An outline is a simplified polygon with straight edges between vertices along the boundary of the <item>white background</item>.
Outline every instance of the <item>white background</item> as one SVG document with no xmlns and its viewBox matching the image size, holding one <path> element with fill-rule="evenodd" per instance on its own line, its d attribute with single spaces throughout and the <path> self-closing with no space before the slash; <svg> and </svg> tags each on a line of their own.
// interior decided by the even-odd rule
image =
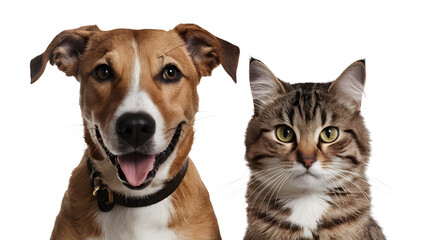
<svg viewBox="0 0 427 240">
<path fill-rule="evenodd" d="M 222 68 L 218 67 L 211 77 L 203 78 L 199 86 L 200 110 L 197 116 L 195 142 L 190 153 L 209 191 L 218 218 L 223 239 L 227 240 L 242 239 L 246 226 L 245 202 L 244 197 L 248 174 L 244 159 L 244 136 L 247 123 L 252 113 L 252 103 L 248 81 L 248 64 L 250 56 L 260 59 L 270 67 L 278 77 L 288 82 L 332 81 L 352 62 L 366 57 L 367 80 L 362 108 L 372 139 L 372 155 L 368 173 L 372 185 L 373 207 L 372 211 L 388 238 L 396 240 L 425 239 L 427 207 L 426 191 L 427 143 L 427 107 L 427 5 L 420 1 L 291 1 L 185 1 L 75 1 L 9 1 L 1 3 L 0 12 L 0 74 L 0 150 L 1 154 L 0 193 L 0 239 L 48 239 L 72 170 L 79 162 L 85 147 L 78 101 L 78 82 L 49 65 L 38 83 L 30 85 L 29 63 L 32 58 L 43 52 L 54 36 L 63 30 L 96 23 L 103 30 L 118 28 L 151 28 L 168 30 L 180 23 L 196 23 L 214 34 L 240 47 L 241 55 L 238 71 L 238 83 L 234 84 Z"/>
</svg>

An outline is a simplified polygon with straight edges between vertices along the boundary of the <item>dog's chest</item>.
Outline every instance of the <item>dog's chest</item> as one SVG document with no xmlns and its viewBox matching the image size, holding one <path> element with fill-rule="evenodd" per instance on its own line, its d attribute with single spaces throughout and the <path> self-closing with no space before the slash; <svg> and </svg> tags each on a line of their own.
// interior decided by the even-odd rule
<svg viewBox="0 0 427 240">
<path fill-rule="evenodd" d="M 127 208 L 116 205 L 110 212 L 98 212 L 97 219 L 102 231 L 102 236 L 95 240 L 130 240 L 153 239 L 157 239 L 168 240 L 177 238 L 175 234 L 168 226 L 173 208 L 169 198 L 151 206 L 139 208 Z"/>
</svg>

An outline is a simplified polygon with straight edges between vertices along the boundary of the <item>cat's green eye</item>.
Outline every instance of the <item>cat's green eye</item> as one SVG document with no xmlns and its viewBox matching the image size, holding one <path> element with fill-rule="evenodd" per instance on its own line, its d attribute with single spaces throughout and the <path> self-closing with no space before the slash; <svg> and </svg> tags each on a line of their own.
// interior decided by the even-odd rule
<svg viewBox="0 0 427 240">
<path fill-rule="evenodd" d="M 326 127 L 325 130 L 324 128 L 320 134 L 320 140 L 325 143 L 331 143 L 335 141 L 338 138 L 339 134 L 338 128 L 334 127 Z"/>
<path fill-rule="evenodd" d="M 277 127 L 276 132 L 276 136 L 278 140 L 285 143 L 289 143 L 294 141 L 295 139 L 295 134 L 293 130 L 289 126 L 285 125 L 281 125 Z"/>
</svg>

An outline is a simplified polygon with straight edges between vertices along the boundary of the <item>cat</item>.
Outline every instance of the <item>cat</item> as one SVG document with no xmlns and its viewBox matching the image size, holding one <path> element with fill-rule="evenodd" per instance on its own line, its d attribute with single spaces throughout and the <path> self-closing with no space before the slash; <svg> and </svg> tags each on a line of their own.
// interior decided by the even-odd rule
<svg viewBox="0 0 427 240">
<path fill-rule="evenodd" d="M 381 240 L 385 239 L 381 229 L 370 214 L 370 187 L 365 173 L 370 153 L 369 135 L 360 112 L 361 101 L 366 75 L 364 59 L 357 61 L 350 65 L 335 81 L 326 83 L 306 83 L 290 84 L 279 80 L 260 60 L 250 59 L 250 83 L 254 106 L 254 114 L 248 125 L 245 142 L 246 148 L 246 158 L 251 174 L 246 194 L 248 226 L 243 240 L 261 240 L 265 239 L 302 240 L 314 239 L 327 240 Z"/>
</svg>

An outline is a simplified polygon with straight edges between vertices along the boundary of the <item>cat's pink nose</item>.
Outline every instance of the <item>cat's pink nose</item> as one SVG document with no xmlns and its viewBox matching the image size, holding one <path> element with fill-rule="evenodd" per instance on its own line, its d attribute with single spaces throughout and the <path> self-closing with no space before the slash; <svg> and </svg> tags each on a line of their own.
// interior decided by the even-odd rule
<svg viewBox="0 0 427 240">
<path fill-rule="evenodd" d="M 305 168 L 309 169 L 312 165 L 313 163 L 317 161 L 316 156 L 312 156 L 308 157 L 301 154 L 299 154 L 298 161 L 298 162 L 302 163 Z"/>
</svg>

